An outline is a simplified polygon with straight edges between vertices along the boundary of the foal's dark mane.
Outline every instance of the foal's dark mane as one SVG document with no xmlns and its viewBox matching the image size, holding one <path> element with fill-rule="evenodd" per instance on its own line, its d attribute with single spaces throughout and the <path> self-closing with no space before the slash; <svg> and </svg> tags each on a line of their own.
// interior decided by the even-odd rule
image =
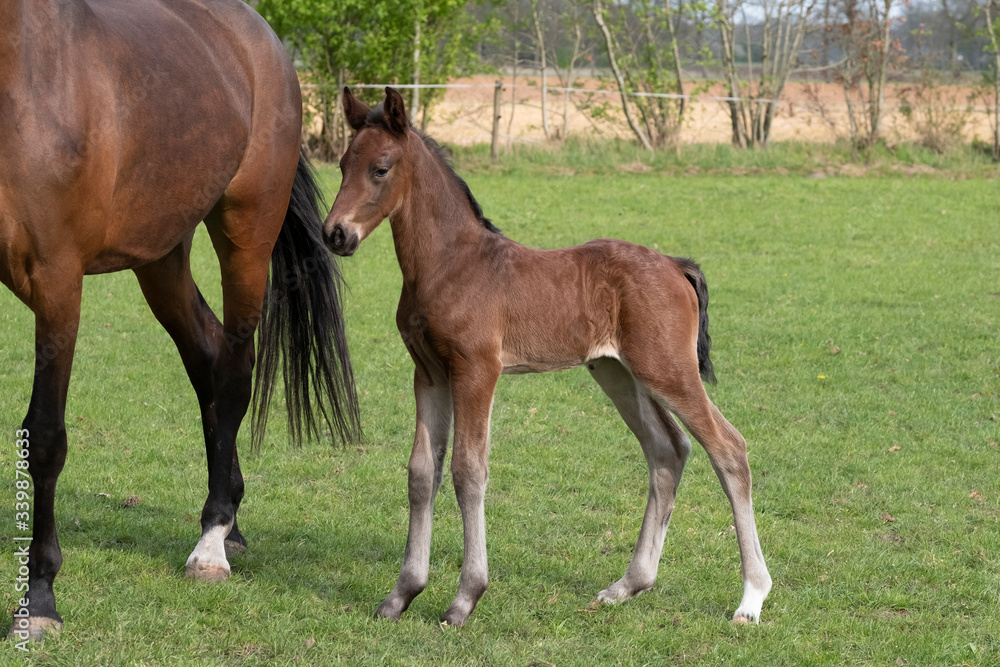
<svg viewBox="0 0 1000 667">
<path fill-rule="evenodd" d="M 467 199 L 477 220 L 490 232 L 501 234 L 501 230 L 493 224 L 491 220 L 485 217 L 481 206 L 473 195 L 466 181 L 455 172 L 451 159 L 451 151 L 441 146 L 431 137 L 424 134 L 411 125 L 410 129 L 421 138 L 424 144 L 449 176 L 459 187 Z M 380 103 L 370 111 L 366 119 L 366 126 L 386 126 L 382 103 Z"/>
</svg>

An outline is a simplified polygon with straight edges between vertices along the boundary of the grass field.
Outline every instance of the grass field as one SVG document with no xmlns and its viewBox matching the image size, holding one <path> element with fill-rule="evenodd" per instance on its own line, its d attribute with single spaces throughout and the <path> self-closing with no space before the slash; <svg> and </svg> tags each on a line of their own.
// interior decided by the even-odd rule
<svg viewBox="0 0 1000 667">
<path fill-rule="evenodd" d="M 436 507 L 430 584 L 398 624 L 372 621 L 372 613 L 395 582 L 406 536 L 406 465 L 413 429 L 412 366 L 393 324 L 400 278 L 386 224 L 343 264 L 351 286 L 346 309 L 366 435 L 363 446 L 287 445 L 277 410 L 263 451 L 241 456 L 249 490 L 239 518 L 251 551 L 232 560 L 233 579 L 220 586 L 185 581 L 183 564 L 198 538 L 207 477 L 196 401 L 172 344 L 147 310 L 131 273 L 88 278 L 68 411 L 69 459 L 57 492 L 57 520 L 65 562 L 55 587 L 65 627 L 60 636 L 32 649 L 28 663 L 48 665 L 516 664 L 997 665 L 1000 661 L 1000 191 L 997 180 L 700 176 L 669 178 L 658 172 L 565 175 L 512 168 L 474 172 L 468 181 L 489 215 L 511 237 L 533 247 L 559 247 L 609 235 L 697 259 L 709 279 L 713 360 L 720 381 L 708 391 L 749 443 L 757 521 L 774 586 L 757 627 L 729 623 L 742 591 L 730 508 L 703 451 L 696 445 L 683 479 L 654 590 L 620 607 L 589 609 L 593 595 L 622 575 L 629 561 L 645 505 L 647 475 L 639 447 L 585 370 L 500 379 L 494 415 L 491 476 L 486 511 L 492 584 L 466 628 L 442 628 L 436 621 L 455 593 L 461 562 L 461 522 L 448 474 Z M 14 433 L 28 405 L 33 350 L 31 314 L 4 289 L 0 296 L 0 471 L 7 479 L 0 536 L 13 534 Z M 206 237 L 195 246 L 198 279 L 210 303 L 219 303 L 218 268 Z M 13 609 L 14 548 L 5 536 L 0 561 L 4 609 Z M 9 642 L 0 649 L 0 664 L 25 659 Z M 326 169 L 323 177 L 335 188 L 337 171 Z M 142 500 L 135 508 L 120 505 L 133 494 Z"/>
</svg>

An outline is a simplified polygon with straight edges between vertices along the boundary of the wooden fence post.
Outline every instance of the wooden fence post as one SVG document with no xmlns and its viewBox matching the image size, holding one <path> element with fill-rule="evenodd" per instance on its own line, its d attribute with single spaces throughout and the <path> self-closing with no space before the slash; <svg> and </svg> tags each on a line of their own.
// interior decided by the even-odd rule
<svg viewBox="0 0 1000 667">
<path fill-rule="evenodd" d="M 493 111 L 492 140 L 491 147 L 491 159 L 494 164 L 498 162 L 499 131 L 500 111 L 502 95 L 502 80 L 497 80 L 495 84 Z"/>
</svg>

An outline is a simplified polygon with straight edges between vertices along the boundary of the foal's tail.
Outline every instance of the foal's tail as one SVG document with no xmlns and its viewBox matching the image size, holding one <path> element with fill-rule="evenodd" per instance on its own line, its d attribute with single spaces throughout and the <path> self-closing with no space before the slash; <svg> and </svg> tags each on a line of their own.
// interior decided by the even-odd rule
<svg viewBox="0 0 1000 667">
<path fill-rule="evenodd" d="M 304 432 L 306 437 L 319 436 L 323 423 L 333 439 L 335 432 L 345 441 L 357 441 L 361 434 L 359 411 L 341 306 L 342 277 L 322 238 L 323 217 L 318 206 L 323 199 L 308 159 L 301 153 L 286 216 L 271 256 L 271 270 L 258 330 L 257 375 L 253 396 L 252 443 L 255 448 L 260 446 L 265 430 L 280 357 L 290 433 L 300 443 Z M 315 418 L 318 410 L 322 423 Z"/>
<path fill-rule="evenodd" d="M 688 259 L 680 258 L 675 258 L 678 262 L 687 279 L 695 290 L 697 297 L 699 309 L 699 323 L 697 345 L 697 352 L 700 375 L 704 381 L 712 383 L 716 382 L 713 366 L 709 356 L 711 344 L 711 339 L 708 332 L 708 293 L 706 280 L 698 264 Z"/>
</svg>

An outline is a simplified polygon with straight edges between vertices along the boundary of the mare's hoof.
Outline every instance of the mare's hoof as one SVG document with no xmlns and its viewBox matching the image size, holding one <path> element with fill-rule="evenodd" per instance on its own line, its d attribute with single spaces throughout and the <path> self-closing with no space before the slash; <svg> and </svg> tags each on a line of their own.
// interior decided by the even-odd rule
<svg viewBox="0 0 1000 667">
<path fill-rule="evenodd" d="M 196 561 L 187 565 L 185 574 L 187 578 L 204 582 L 223 582 L 228 580 L 230 575 L 230 570 L 221 566 L 208 564 L 204 565 Z"/>
<path fill-rule="evenodd" d="M 44 617 L 30 617 L 26 618 L 15 618 L 13 622 L 8 636 L 16 642 L 27 641 L 37 642 L 42 640 L 46 636 L 54 636 L 62 627 L 62 622 L 56 619 Z"/>
<path fill-rule="evenodd" d="M 737 611 L 734 615 L 733 619 L 733 623 L 740 625 L 750 625 L 759 623 L 759 618 L 744 612 Z"/>
<path fill-rule="evenodd" d="M 224 542 L 225 557 L 230 558 L 237 555 L 241 555 L 247 552 L 247 547 L 246 543 L 233 540 L 227 538 Z"/>
</svg>

